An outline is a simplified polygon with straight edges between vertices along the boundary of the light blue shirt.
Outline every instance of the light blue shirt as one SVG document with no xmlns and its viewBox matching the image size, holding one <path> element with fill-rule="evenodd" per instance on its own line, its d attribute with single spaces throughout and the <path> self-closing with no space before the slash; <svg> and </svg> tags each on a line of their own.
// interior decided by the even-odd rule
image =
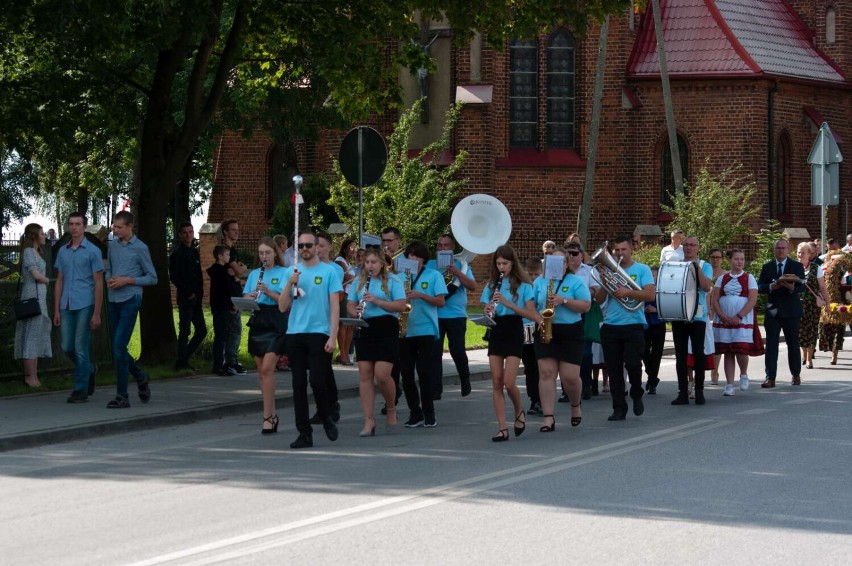
<svg viewBox="0 0 852 566">
<path fill-rule="evenodd" d="M 626 325 L 639 324 L 647 326 L 644 310 L 644 305 L 635 311 L 630 311 L 623 307 L 620 301 L 613 299 L 608 301 L 608 306 L 604 315 L 604 324 L 615 325 Z M 629 277 L 638 284 L 641 289 L 648 285 L 654 285 L 654 279 L 650 268 L 644 264 L 635 262 L 628 268 L 623 268 Z"/>
<path fill-rule="evenodd" d="M 701 290 L 699 285 L 698 294 L 698 298 L 699 308 L 698 312 L 694 318 L 694 321 L 707 321 L 707 300 L 706 298 L 707 292 Z M 700 268 L 706 277 L 712 281 L 712 266 L 707 261 L 700 260 Z"/>
<path fill-rule="evenodd" d="M 311 267 L 300 265 L 299 272 L 298 286 L 305 294 L 293 300 L 289 317 L 287 334 L 319 333 L 329 336 L 331 331 L 330 306 L 329 295 L 343 292 L 342 283 L 339 273 L 341 271 L 338 265 L 321 263 Z M 285 283 L 292 275 L 295 268 L 286 268 L 284 276 Z M 336 295 L 332 300 L 337 300 Z"/>
<path fill-rule="evenodd" d="M 107 280 L 114 276 L 135 278 L 135 284 L 125 286 L 115 289 L 109 289 L 109 302 L 123 302 L 142 294 L 142 287 L 156 285 L 158 281 L 158 277 L 154 268 L 148 247 L 134 235 L 125 244 L 119 239 L 113 239 L 108 246 L 108 265 L 106 271 Z"/>
<path fill-rule="evenodd" d="M 263 281 L 268 289 L 276 293 L 280 294 L 289 277 L 289 273 L 285 267 L 278 265 L 264 269 Z M 256 291 L 261 269 L 259 268 L 253 270 L 248 274 L 245 285 L 243 290 L 243 294 L 249 294 Z M 260 293 L 256 303 L 263 305 L 277 306 L 277 300 L 264 293 Z"/>
<path fill-rule="evenodd" d="M 60 299 L 60 309 L 77 310 L 90 306 L 94 304 L 94 277 L 101 277 L 104 267 L 100 249 L 94 243 L 90 242 L 84 237 L 78 248 L 72 248 L 70 242 L 66 245 L 61 247 L 54 264 L 56 270 L 62 273 L 63 279 L 62 291 Z"/>
<path fill-rule="evenodd" d="M 437 308 L 423 300 L 416 299 L 411 302 L 412 310 L 408 317 L 406 337 L 431 336 L 437 339 L 439 335 Z M 412 289 L 433 297 L 447 294 L 447 289 L 441 273 L 431 269 L 425 268 L 421 270 L 420 275 L 412 277 Z M 400 279 L 404 279 L 404 275 L 400 275 Z"/>
<path fill-rule="evenodd" d="M 554 281 L 554 294 L 569 299 L 585 301 L 591 301 L 591 295 L 588 287 L 580 277 L 569 273 L 565 275 L 561 281 Z M 555 324 L 572 324 L 578 322 L 582 319 L 582 314 L 570 308 L 566 305 L 557 304 L 552 321 Z M 538 311 L 542 311 L 546 306 L 549 282 L 541 278 L 543 282 L 533 288 L 536 292 L 535 299 Z M 538 284 L 538 279 L 534 282 Z"/>
<path fill-rule="evenodd" d="M 457 291 L 452 296 L 448 296 L 444 307 L 438 308 L 438 319 L 457 318 L 467 318 L 467 307 L 468 293 L 466 288 L 459 282 Z M 426 267 L 437 271 L 437 260 L 428 260 Z M 469 277 L 473 280 L 473 274 L 468 264 L 463 272 L 465 276 Z M 460 261 L 454 260 L 455 267 L 461 270 L 463 265 Z"/>
<path fill-rule="evenodd" d="M 369 292 L 377 299 L 388 301 L 394 301 L 405 298 L 405 293 L 402 284 L 396 276 L 389 274 L 387 284 L 387 294 L 382 288 L 382 281 L 378 278 L 371 278 L 369 288 Z M 398 318 L 399 313 L 387 311 L 369 301 L 366 305 L 362 318 L 367 319 L 380 316 L 390 315 Z M 359 288 L 361 284 L 360 279 L 356 279 L 352 283 L 347 297 L 350 302 L 358 303 L 366 292 L 363 286 Z"/>
<path fill-rule="evenodd" d="M 504 277 L 503 281 L 499 290 L 502 295 L 507 298 L 518 308 L 525 308 L 528 301 L 534 298 L 532 285 L 522 281 L 517 290 L 517 297 L 513 296 L 511 292 L 511 285 L 509 277 Z M 489 282 L 485 287 L 481 295 L 480 303 L 487 304 L 491 302 L 493 283 Z M 494 316 L 517 315 L 510 308 L 502 304 L 498 304 L 495 311 Z"/>
</svg>

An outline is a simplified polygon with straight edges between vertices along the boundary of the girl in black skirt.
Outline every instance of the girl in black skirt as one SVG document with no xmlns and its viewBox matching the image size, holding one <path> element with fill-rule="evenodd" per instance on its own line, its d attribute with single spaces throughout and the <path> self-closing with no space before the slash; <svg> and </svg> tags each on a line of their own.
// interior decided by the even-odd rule
<svg viewBox="0 0 852 566">
<path fill-rule="evenodd" d="M 535 334 L 535 346 L 540 378 L 539 389 L 544 420 L 539 432 L 552 432 L 555 428 L 554 410 L 556 399 L 556 376 L 560 376 L 563 388 L 571 403 L 572 410 L 571 425 L 576 426 L 581 423 L 580 407 L 581 390 L 580 367 L 583 357 L 584 339 L 584 324 L 581 315 L 588 311 L 591 305 L 590 291 L 584 281 L 570 270 L 567 254 L 579 256 L 582 252 L 579 248 L 569 249 L 557 247 L 552 255 L 565 257 L 561 279 L 548 280 L 543 277 L 538 278 L 534 284 L 536 306 L 539 312 L 535 318 L 541 329 L 545 321 L 540 313 L 549 307 L 553 308 L 552 325 L 552 337 L 549 343 L 542 343 L 542 330 Z"/>
<path fill-rule="evenodd" d="M 491 328 L 488 350 L 489 363 L 492 376 L 492 396 L 499 427 L 498 433 L 491 439 L 496 442 L 505 441 L 509 438 L 506 422 L 504 388 L 514 407 L 514 432 L 517 437 L 525 431 L 525 416 L 519 391 L 515 383 L 524 345 L 523 317 L 533 320 L 539 319 L 533 300 L 533 291 L 528 276 L 522 269 L 514 249 L 506 244 L 497 248 L 493 256 L 491 277 L 481 296 L 481 302 L 486 305 L 484 313 L 495 321 L 496 325 Z"/>
<path fill-rule="evenodd" d="M 397 422 L 395 386 L 391 373 L 399 352 L 399 313 L 405 307 L 405 292 L 402 284 L 396 276 L 389 275 L 383 252 L 370 248 L 365 253 L 364 263 L 359 276 L 350 287 L 347 304 L 349 317 L 360 317 L 370 325 L 357 330 L 355 343 L 359 374 L 359 391 L 365 422 L 360 437 L 374 436 L 376 428 L 374 414 L 375 388 L 374 378 L 377 382 L 387 407 L 387 426 L 394 426 Z"/>
<path fill-rule="evenodd" d="M 275 405 L 275 381 L 274 372 L 278 359 L 285 351 L 285 339 L 287 327 L 287 316 L 278 309 L 278 298 L 286 282 L 286 269 L 271 237 L 262 237 L 258 244 L 258 258 L 260 267 L 249 273 L 243 293 L 245 298 L 254 299 L 260 307 L 259 311 L 254 311 L 249 321 L 248 350 L 255 358 L 263 401 L 263 413 L 262 434 L 271 434 L 277 432 L 278 422 Z"/>
</svg>

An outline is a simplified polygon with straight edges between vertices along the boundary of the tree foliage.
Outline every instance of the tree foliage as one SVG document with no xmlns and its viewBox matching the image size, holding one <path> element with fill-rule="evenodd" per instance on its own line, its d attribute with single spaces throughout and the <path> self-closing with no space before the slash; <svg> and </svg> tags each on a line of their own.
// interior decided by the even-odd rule
<svg viewBox="0 0 852 566">
<path fill-rule="evenodd" d="M 686 193 L 674 193 L 672 207 L 664 206 L 664 209 L 672 214 L 672 222 L 668 225 L 669 230 L 681 229 L 686 235 L 694 235 L 699 238 L 702 254 L 715 247 L 725 249 L 740 237 L 750 234 L 749 221 L 759 216 L 760 208 L 752 203 L 756 183 L 747 175 L 743 174 L 741 165 L 728 167 L 716 176 L 709 171 L 710 162 L 708 158 L 699 172 L 694 187 L 690 187 Z"/>
<path fill-rule="evenodd" d="M 467 156 L 467 151 L 460 150 L 452 163 L 445 167 L 437 165 L 442 152 L 450 147 L 451 134 L 460 114 L 461 105 L 454 105 L 446 112 L 444 128 L 440 138 L 412 157 L 408 156 L 412 128 L 418 122 L 422 101 L 418 101 L 401 115 L 395 129 L 388 139 L 388 164 L 380 180 L 374 185 L 363 190 L 364 226 L 366 232 L 377 235 L 387 226 L 395 226 L 400 230 L 403 243 L 419 240 L 429 243 L 436 241 L 441 234 L 447 231 L 451 210 L 466 180 L 455 178 Z M 329 200 L 340 219 L 351 227 L 350 234 L 357 237 L 358 218 L 358 189 L 347 182 L 341 172 L 339 162 L 334 161 L 336 180 L 331 186 Z"/>
</svg>

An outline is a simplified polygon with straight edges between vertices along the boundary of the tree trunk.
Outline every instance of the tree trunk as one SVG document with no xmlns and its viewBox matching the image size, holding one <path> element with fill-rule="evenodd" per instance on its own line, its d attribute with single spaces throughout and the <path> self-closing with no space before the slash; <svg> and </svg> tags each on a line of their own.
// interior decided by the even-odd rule
<svg viewBox="0 0 852 566">
<path fill-rule="evenodd" d="M 660 62 L 660 69 L 667 127 L 672 164 L 672 168 L 676 193 L 684 194 L 683 180 L 674 114 L 672 95 L 669 80 L 666 54 L 665 50 L 660 5 L 660 0 L 652 0 L 654 21 Z"/>
<path fill-rule="evenodd" d="M 193 168 L 192 158 L 187 160 L 181 173 L 181 177 L 176 185 L 170 209 L 172 216 L 172 225 L 176 235 L 181 222 L 192 220 L 189 207 L 190 191 L 190 184 L 192 176 Z"/>
<path fill-rule="evenodd" d="M 587 239 L 594 189 L 594 181 L 596 157 L 599 134 L 604 82 L 606 55 L 608 37 L 609 15 L 601 26 L 600 32 L 592 112 L 588 148 L 587 162 L 584 186 L 577 230 L 581 240 L 587 249 L 592 248 L 589 244 Z"/>
</svg>

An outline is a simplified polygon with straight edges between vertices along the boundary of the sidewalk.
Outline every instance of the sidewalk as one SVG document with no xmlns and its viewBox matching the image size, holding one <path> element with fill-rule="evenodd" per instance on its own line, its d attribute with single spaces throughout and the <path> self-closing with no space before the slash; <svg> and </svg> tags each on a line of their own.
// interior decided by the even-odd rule
<svg viewBox="0 0 852 566">
<path fill-rule="evenodd" d="M 106 403 L 115 396 L 114 386 L 99 386 L 87 404 L 66 404 L 67 391 L 27 395 L 0 399 L 0 452 L 112 434 L 192 423 L 196 421 L 252 413 L 260 414 L 262 408 L 256 373 L 252 372 L 245 376 L 223 377 L 208 375 L 151 382 L 152 398 L 149 404 L 141 404 L 131 383 L 130 409 L 106 409 Z M 335 365 L 334 369 L 341 399 L 358 396 L 358 375 L 356 367 Z M 468 351 L 472 380 L 486 379 L 490 376 L 486 349 Z M 289 408 L 292 402 L 290 373 L 277 372 L 277 396 L 279 410 Z M 445 390 L 449 396 L 458 393 L 458 374 L 449 354 L 445 353 L 443 362 Z M 672 356 L 675 352 L 668 332 L 663 356 Z"/>
</svg>

